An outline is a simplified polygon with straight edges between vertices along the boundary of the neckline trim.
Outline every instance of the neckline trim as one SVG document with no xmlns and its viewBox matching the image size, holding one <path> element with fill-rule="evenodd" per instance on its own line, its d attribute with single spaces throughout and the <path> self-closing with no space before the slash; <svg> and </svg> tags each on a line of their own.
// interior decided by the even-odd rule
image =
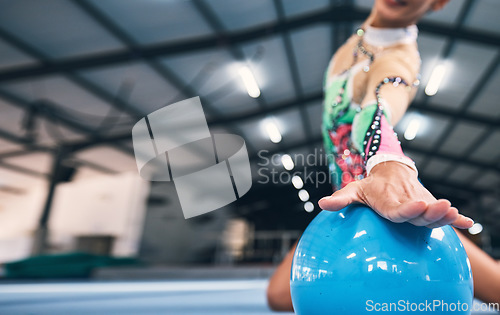
<svg viewBox="0 0 500 315">
<path fill-rule="evenodd" d="M 365 28 L 365 32 L 363 36 L 363 41 L 368 44 L 372 46 L 379 46 L 386 47 L 391 46 L 397 44 L 408 44 L 416 42 L 418 35 L 418 29 L 416 25 L 412 25 L 404 28 L 378 28 L 367 25 Z"/>
</svg>

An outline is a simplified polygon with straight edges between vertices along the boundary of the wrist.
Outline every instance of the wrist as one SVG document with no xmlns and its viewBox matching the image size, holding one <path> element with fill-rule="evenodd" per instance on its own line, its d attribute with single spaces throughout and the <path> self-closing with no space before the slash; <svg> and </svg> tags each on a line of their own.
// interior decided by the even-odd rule
<svg viewBox="0 0 500 315">
<path fill-rule="evenodd" d="M 407 164 L 396 161 L 385 161 L 374 165 L 370 173 L 372 175 L 377 175 L 384 174 L 384 177 L 388 173 L 394 174 L 398 174 L 398 177 L 418 177 L 418 172 Z"/>
<path fill-rule="evenodd" d="M 398 154 L 386 153 L 379 153 L 369 158 L 366 163 L 366 171 L 368 176 L 375 167 L 381 164 L 385 164 L 390 162 L 394 162 L 405 166 L 410 169 L 416 174 L 419 175 L 414 162 L 409 158 L 403 155 Z"/>
</svg>

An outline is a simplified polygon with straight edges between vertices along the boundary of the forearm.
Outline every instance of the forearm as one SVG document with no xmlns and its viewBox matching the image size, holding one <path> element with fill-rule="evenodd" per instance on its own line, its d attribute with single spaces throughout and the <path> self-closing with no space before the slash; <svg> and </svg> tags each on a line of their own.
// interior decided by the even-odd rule
<svg viewBox="0 0 500 315">
<path fill-rule="evenodd" d="M 395 96 L 399 96 L 404 98 L 405 94 L 395 88 L 401 85 L 408 88 L 408 84 L 400 77 L 386 77 L 377 86 L 375 90 L 375 100 L 365 103 L 363 108 L 356 116 L 353 123 L 352 139 L 354 144 L 358 151 L 360 151 L 366 165 L 367 175 L 375 165 L 387 161 L 395 161 L 405 164 L 416 171 L 413 161 L 404 155 L 399 141 L 390 122 L 390 113 L 395 111 L 395 108 L 405 107 L 405 100 L 394 101 Z M 387 93 L 389 101 L 383 99 L 379 90 L 386 85 L 392 85 L 392 93 Z"/>
<path fill-rule="evenodd" d="M 267 290 L 267 298 L 268 304 L 271 309 L 275 311 L 293 311 L 293 307 L 291 299 L 290 290 L 290 278 L 291 268 L 293 257 L 298 240 L 292 247 L 278 267 L 276 269 L 270 279 Z"/>
</svg>

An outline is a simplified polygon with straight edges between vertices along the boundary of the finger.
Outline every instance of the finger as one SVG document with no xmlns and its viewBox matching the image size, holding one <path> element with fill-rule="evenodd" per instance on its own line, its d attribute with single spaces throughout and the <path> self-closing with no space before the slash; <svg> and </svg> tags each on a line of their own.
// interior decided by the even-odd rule
<svg viewBox="0 0 500 315">
<path fill-rule="evenodd" d="M 394 222 L 399 223 L 408 221 L 419 216 L 426 211 L 427 207 L 427 203 L 424 201 L 409 201 L 411 202 L 406 202 L 399 205 L 390 211 L 388 213 L 388 219 Z"/>
<path fill-rule="evenodd" d="M 325 197 L 319 200 L 318 204 L 322 210 L 336 211 L 340 210 L 349 205 L 355 202 L 362 202 L 359 196 L 359 187 L 356 182 L 352 182 L 343 188 L 337 191 L 331 196 Z"/>
<path fill-rule="evenodd" d="M 452 226 L 457 227 L 455 228 L 466 229 L 472 227 L 472 226 L 474 223 L 474 221 L 470 218 L 467 217 L 460 214 L 459 214 L 458 218 L 452 223 Z"/>
<path fill-rule="evenodd" d="M 453 207 L 451 207 L 445 215 L 444 217 L 437 221 L 426 226 L 429 228 L 435 228 L 443 226 L 450 224 L 456 220 L 459 216 L 459 212 L 457 208 Z"/>
<path fill-rule="evenodd" d="M 429 203 L 426 211 L 419 216 L 409 222 L 417 226 L 427 226 L 436 222 L 443 218 L 447 214 L 451 207 L 451 203 L 448 200 L 442 199 Z"/>
</svg>

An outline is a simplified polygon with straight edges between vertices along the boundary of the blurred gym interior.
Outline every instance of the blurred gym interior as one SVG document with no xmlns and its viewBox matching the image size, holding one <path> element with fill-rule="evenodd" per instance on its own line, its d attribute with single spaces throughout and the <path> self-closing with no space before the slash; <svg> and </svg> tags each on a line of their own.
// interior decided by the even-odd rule
<svg viewBox="0 0 500 315">
<path fill-rule="evenodd" d="M 321 137 L 322 85 L 323 73 L 332 55 L 369 14 L 372 0 L 265 0 L 243 1 L 219 0 L 0 0 L 0 293 L 0 314 L 209 314 L 264 314 L 269 312 L 265 300 L 265 286 L 269 276 L 320 209 L 317 200 L 332 193 Z M 477 223 L 464 233 L 495 259 L 500 259 L 500 69 L 500 2 L 495 0 L 452 0 L 445 10 L 429 14 L 419 23 L 418 44 L 422 59 L 421 86 L 407 114 L 396 127 L 405 153 L 416 162 L 422 183 L 438 198 L 445 198 Z M 134 124 L 148 114 L 167 105 L 196 96 L 201 98 L 210 133 L 239 134 L 246 142 L 252 173 L 252 189 L 233 203 L 202 215 L 185 220 L 174 183 L 143 180 L 138 174 L 131 133 Z M 424 90 L 434 69 L 440 65 L 446 70 L 438 92 L 430 97 Z M 250 96 L 239 71 L 243 66 L 249 69 L 260 89 L 258 97 Z"/>
</svg>

